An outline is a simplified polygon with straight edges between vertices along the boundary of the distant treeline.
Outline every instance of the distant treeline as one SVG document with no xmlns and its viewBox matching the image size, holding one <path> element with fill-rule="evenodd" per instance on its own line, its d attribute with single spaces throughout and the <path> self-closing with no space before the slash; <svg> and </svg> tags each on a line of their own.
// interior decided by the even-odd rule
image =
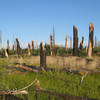
<svg viewBox="0 0 100 100">
<path fill-rule="evenodd" d="M 66 49 L 63 47 L 56 47 L 58 48 L 53 48 L 52 51 L 54 56 L 72 56 L 73 52 L 73 49 L 72 48 L 68 48 Z M 78 56 L 81 57 L 86 57 L 87 55 L 84 47 L 83 49 L 79 50 L 81 49 L 78 49 Z M 96 55 L 100 56 L 100 46 L 93 48 L 93 55 Z M 40 48 L 32 50 L 31 51 L 31 55 L 34 56 L 40 55 Z M 50 54 L 50 45 L 46 44 L 45 45 L 44 47 L 46 48 L 46 55 L 49 56 Z M 24 48 L 26 49 L 22 49 L 22 56 L 29 54 L 28 53 L 28 48 Z M 1 49 L 0 52 L 0 57 L 5 57 L 5 49 Z M 9 50 L 9 55 L 16 55 L 16 50 Z"/>
</svg>

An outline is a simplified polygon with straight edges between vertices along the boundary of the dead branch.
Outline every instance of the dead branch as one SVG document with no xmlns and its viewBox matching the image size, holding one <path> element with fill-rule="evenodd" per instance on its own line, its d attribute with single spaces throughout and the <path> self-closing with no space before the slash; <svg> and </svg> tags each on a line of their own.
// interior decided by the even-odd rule
<svg viewBox="0 0 100 100">
<path fill-rule="evenodd" d="M 25 87 L 17 90 L 5 91 L 0 91 L 0 95 L 7 95 L 20 94 L 27 94 L 28 93 L 25 89 L 29 88 L 31 86 L 38 81 L 37 80 L 36 78 L 34 81 Z"/>
</svg>

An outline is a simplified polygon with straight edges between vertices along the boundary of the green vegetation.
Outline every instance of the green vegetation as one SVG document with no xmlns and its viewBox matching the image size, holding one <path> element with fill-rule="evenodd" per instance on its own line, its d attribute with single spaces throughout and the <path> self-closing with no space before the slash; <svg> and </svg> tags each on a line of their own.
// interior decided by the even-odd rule
<svg viewBox="0 0 100 100">
<path fill-rule="evenodd" d="M 100 47 L 95 47 L 93 50 L 94 57 L 95 56 L 100 56 Z"/>
<path fill-rule="evenodd" d="M 5 58 L 4 55 L 4 50 L 2 49 L 0 53 L 0 87 L 0 91 L 6 91 L 19 89 L 24 87 L 28 85 L 37 78 L 40 82 L 41 87 L 44 89 L 52 91 L 58 93 L 67 94 L 75 96 L 78 96 L 90 98 L 100 99 L 100 75 L 98 74 L 88 74 L 84 79 L 82 83 L 81 82 L 82 75 L 70 73 L 63 71 L 64 72 L 54 71 L 41 72 L 41 70 L 39 73 L 29 72 L 15 67 L 17 62 L 18 62 L 18 59 L 14 59 L 15 55 L 12 59 L 13 54 L 16 54 L 16 51 L 9 51 L 9 58 Z M 65 48 L 58 47 L 56 55 L 65 56 L 72 55 L 72 49 L 69 49 L 65 50 Z M 35 85 L 37 84 L 35 84 L 33 85 L 27 89 L 28 93 L 26 96 L 28 97 L 28 100 L 34 100 L 35 90 Z M 43 93 L 41 93 L 39 92 L 37 96 L 38 100 L 47 100 L 49 96 Z M 85 49 L 80 50 L 79 48 L 79 56 L 82 57 L 86 57 Z M 30 62 L 29 56 L 25 56 L 24 62 L 26 62 L 25 64 L 29 65 L 33 64 Z M 40 50 L 39 49 L 32 51 L 32 55 L 35 55 L 35 59 L 37 54 L 38 56 L 40 52 Z M 49 46 L 50 45 L 46 45 L 46 53 L 48 56 L 50 51 Z M 98 48 L 94 48 L 94 54 L 100 52 L 100 49 Z M 27 49 L 23 49 L 22 52 L 23 54 L 27 54 Z M 16 95 L 22 98 L 24 98 L 25 95 Z M 51 97 L 51 100 L 54 100 L 54 97 Z M 55 49 L 53 49 L 53 53 L 55 53 Z M 59 67 L 56 65 L 55 65 L 56 66 L 55 68 Z M 12 60 L 17 60 L 15 61 L 10 61 Z M 6 71 L 11 71 L 13 72 L 8 72 Z M 15 71 L 12 70 L 15 69 Z M 48 65 L 47 67 L 49 67 Z"/>
<path fill-rule="evenodd" d="M 86 57 L 87 55 L 85 51 L 85 49 L 80 50 L 79 48 L 78 52 L 78 56 L 81 57 Z"/>
<path fill-rule="evenodd" d="M 63 47 L 59 47 L 51 49 L 53 50 L 53 55 L 60 56 L 72 56 L 73 52 L 73 49 L 70 48 L 66 49 Z M 81 57 L 86 57 L 87 55 L 84 48 L 82 50 L 78 49 L 78 56 Z M 93 55 L 95 56 L 96 55 L 100 56 L 100 47 L 96 47 L 94 48 L 93 49 Z M 37 49 L 31 50 L 31 54 L 35 56 L 40 55 L 40 49 L 39 48 Z M 46 51 L 46 55 L 49 56 L 50 52 L 50 46 L 51 45 L 45 44 Z M 22 55 L 27 55 L 28 53 L 28 52 L 27 48 L 23 49 L 22 50 Z M 16 53 L 15 49 L 13 52 L 13 50 L 9 50 L 9 55 L 15 55 Z M 4 51 L 6 50 L 2 49 L 0 52 L 0 57 L 2 57 L 3 59 L 4 55 Z"/>
<path fill-rule="evenodd" d="M 82 76 L 77 74 L 67 73 L 69 72 L 63 72 L 59 73 L 54 71 L 48 72 L 40 72 L 36 74 L 37 73 L 29 72 L 24 72 L 16 71 L 16 72 L 9 74 L 5 73 L 0 75 L 0 88 L 1 92 L 3 90 L 8 90 L 19 89 L 24 87 L 31 83 L 31 82 L 37 78 L 40 82 L 42 88 L 59 93 L 67 94 L 75 96 L 80 96 L 90 98 L 95 98 L 100 99 L 100 75 L 96 74 L 92 75 L 87 75 L 87 76 L 83 81 L 81 85 L 80 81 Z M 32 86 L 27 89 L 28 93 L 28 95 L 27 95 L 29 100 L 33 100 L 34 96 L 34 91 L 35 93 L 34 89 L 35 85 Z M 42 98 L 38 100 L 47 100 L 47 98 L 48 96 L 43 93 L 38 93 L 38 98 Z M 17 96 L 24 97 L 24 95 L 23 95 L 19 95 Z"/>
</svg>

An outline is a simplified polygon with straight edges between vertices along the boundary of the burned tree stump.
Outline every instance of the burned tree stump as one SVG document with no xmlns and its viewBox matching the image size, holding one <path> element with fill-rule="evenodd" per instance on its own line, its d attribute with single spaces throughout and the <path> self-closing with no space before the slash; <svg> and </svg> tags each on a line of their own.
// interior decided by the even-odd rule
<svg viewBox="0 0 100 100">
<path fill-rule="evenodd" d="M 72 48 L 72 37 L 70 37 L 70 48 Z"/>
<path fill-rule="evenodd" d="M 32 39 L 32 51 L 34 51 L 34 41 Z"/>
<path fill-rule="evenodd" d="M 44 47 L 42 41 L 40 44 L 40 67 L 42 67 L 46 68 L 46 49 Z"/>
<path fill-rule="evenodd" d="M 14 51 L 14 43 L 12 46 L 12 51 Z"/>
<path fill-rule="evenodd" d="M 92 55 L 94 43 L 93 40 L 94 28 L 93 24 L 94 23 L 90 22 L 89 27 L 89 38 L 88 51 L 88 57 L 91 57 Z"/>
<path fill-rule="evenodd" d="M 29 42 L 28 44 L 28 54 L 30 57 L 31 54 L 31 50 Z"/>
<path fill-rule="evenodd" d="M 21 48 L 17 37 L 16 40 L 16 44 L 17 48 L 16 51 L 19 59 L 22 55 L 22 53 Z"/>
<path fill-rule="evenodd" d="M 78 32 L 76 27 L 74 25 L 73 27 L 73 56 L 78 56 Z"/>
<path fill-rule="evenodd" d="M 5 55 L 8 59 L 8 53 L 6 48 L 5 51 Z"/>
<path fill-rule="evenodd" d="M 7 40 L 7 46 L 5 50 L 5 56 L 8 57 L 9 53 L 9 40 Z"/>
<path fill-rule="evenodd" d="M 50 35 L 50 56 L 52 56 L 52 35 Z"/>
<path fill-rule="evenodd" d="M 65 41 L 65 49 L 67 49 L 67 42 L 68 36 L 66 36 Z"/>
<path fill-rule="evenodd" d="M 80 49 L 83 49 L 83 45 L 84 37 L 82 37 L 82 41 L 80 43 Z"/>
</svg>

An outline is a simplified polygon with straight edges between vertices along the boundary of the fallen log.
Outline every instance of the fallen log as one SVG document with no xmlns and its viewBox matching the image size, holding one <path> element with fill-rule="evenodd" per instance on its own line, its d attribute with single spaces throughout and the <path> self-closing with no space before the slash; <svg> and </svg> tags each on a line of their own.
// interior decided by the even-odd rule
<svg viewBox="0 0 100 100">
<path fill-rule="evenodd" d="M 40 88 L 36 89 L 36 92 L 39 92 L 44 93 L 50 96 L 54 96 L 55 98 L 59 98 L 60 97 L 64 99 L 65 100 L 99 100 L 97 99 L 87 98 L 78 96 L 74 96 L 66 94 L 62 94 L 51 91 L 43 89 L 38 89 Z"/>
<path fill-rule="evenodd" d="M 89 69 L 82 68 L 78 70 L 71 70 L 67 68 L 66 68 L 59 69 L 59 72 L 65 72 L 70 73 L 77 74 L 82 76 L 86 74 L 86 73 L 91 74 L 100 74 L 100 71 L 93 70 Z M 44 68 L 33 66 L 31 66 L 23 64 L 18 64 L 20 65 L 16 68 L 21 68 L 27 71 L 29 71 L 36 72 L 36 73 L 40 71 L 45 71 L 43 72 L 48 71 L 56 71 L 56 68 Z"/>
</svg>

